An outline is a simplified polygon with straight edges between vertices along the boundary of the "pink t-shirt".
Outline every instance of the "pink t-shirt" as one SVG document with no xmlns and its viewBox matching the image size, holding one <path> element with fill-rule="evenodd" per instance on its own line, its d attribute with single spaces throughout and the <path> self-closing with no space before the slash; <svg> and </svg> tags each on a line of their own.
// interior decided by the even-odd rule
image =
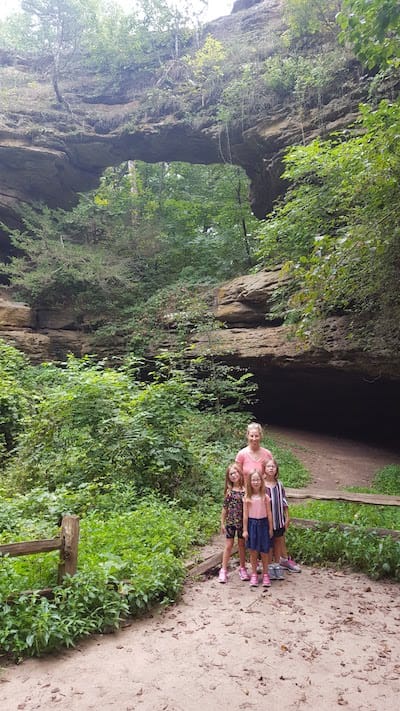
<svg viewBox="0 0 400 711">
<path fill-rule="evenodd" d="M 269 498 L 267 495 L 265 497 L 257 496 L 252 495 L 250 503 L 249 501 L 248 506 L 248 517 L 255 519 L 262 519 L 267 517 L 267 512 L 266 503 Z"/>
<path fill-rule="evenodd" d="M 248 446 L 239 451 L 235 460 L 240 466 L 242 470 L 245 482 L 249 474 L 255 470 L 261 475 L 263 474 L 265 464 L 273 459 L 273 454 L 267 449 L 261 446 L 255 454 Z"/>
</svg>

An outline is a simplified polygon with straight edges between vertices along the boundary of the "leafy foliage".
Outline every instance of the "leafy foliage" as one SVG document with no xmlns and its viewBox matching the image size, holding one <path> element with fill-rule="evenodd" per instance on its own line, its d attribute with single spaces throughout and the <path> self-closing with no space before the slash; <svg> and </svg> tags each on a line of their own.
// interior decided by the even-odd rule
<svg viewBox="0 0 400 711">
<path fill-rule="evenodd" d="M 378 67 L 382 68 L 391 63 L 398 64 L 400 49 L 400 7 L 397 0 L 343 0 L 342 10 L 338 15 L 337 20 L 341 28 L 341 40 L 350 42 L 356 54 L 369 68 Z"/>
<path fill-rule="evenodd" d="M 341 5 L 341 0 L 285 0 L 284 7 L 284 13 L 288 26 L 286 36 L 291 42 L 295 42 L 302 38 L 313 35 L 317 33 L 336 33 L 335 16 L 340 9 Z"/>
<path fill-rule="evenodd" d="M 358 327 L 362 328 L 362 320 L 373 319 L 376 327 L 385 329 L 387 345 L 398 342 L 397 324 L 400 305 L 398 297 L 399 243 L 399 216 L 396 207 L 399 197 L 397 176 L 400 158 L 397 139 L 400 117 L 400 104 L 383 101 L 376 110 L 365 105 L 357 133 L 345 132 L 325 141 L 317 140 L 306 146 L 294 147 L 287 156 L 285 177 L 293 183 L 284 200 L 260 229 L 260 253 L 267 264 L 286 261 L 300 289 L 289 303 L 302 321 L 303 332 L 308 332 L 312 321 L 328 314 L 346 311 L 359 317 Z M 366 339 L 374 335 L 370 328 Z"/>
<path fill-rule="evenodd" d="M 232 166 L 189 166 L 181 163 L 150 166 L 141 162 L 106 170 L 98 190 L 81 197 L 78 206 L 70 211 L 26 208 L 22 216 L 25 230 L 11 230 L 11 238 L 17 253 L 2 269 L 23 298 L 33 305 L 70 307 L 76 323 L 84 323 L 87 329 L 114 321 L 129 328 L 129 320 L 144 317 L 153 306 L 147 304 L 162 284 L 166 286 L 182 280 L 212 283 L 239 273 L 252 261 L 254 242 L 250 232 L 255 223 L 246 200 L 247 181 L 241 170 Z"/>
<path fill-rule="evenodd" d="M 390 537 L 379 538 L 360 529 L 358 533 L 350 532 L 340 532 L 336 528 L 332 528 L 322 522 L 318 530 L 306 530 L 290 526 L 287 533 L 287 542 L 293 555 L 300 559 L 305 563 L 314 564 L 336 563 L 340 566 L 348 565 L 366 573 L 372 578 L 378 579 L 388 577 L 400 582 L 400 542 Z"/>
<path fill-rule="evenodd" d="M 347 502 L 323 502 L 313 501 L 306 504 L 293 504 L 291 507 L 291 514 L 298 518 L 313 519 L 321 521 L 346 523 L 367 528 L 383 528 L 396 530 L 400 530 L 400 513 L 397 507 L 371 505 L 367 504 L 359 504 Z"/>
<path fill-rule="evenodd" d="M 90 365 L 90 361 L 80 362 L 71 357 L 64 372 L 62 381 L 49 389 L 30 418 L 29 425 L 19 437 L 18 455 L 14 458 L 12 476 L 24 488 L 46 482 L 51 488 L 67 483 L 74 486 L 95 480 L 107 483 L 133 479 L 138 488 L 151 487 L 172 495 L 184 476 L 190 476 L 191 460 L 185 443 L 180 438 L 179 427 L 187 411 L 191 411 L 195 401 L 188 383 L 178 375 L 166 382 L 143 386 L 133 383 L 125 373 Z"/>
<path fill-rule="evenodd" d="M 28 362 L 24 355 L 15 348 L 1 340 L 0 341 L 0 464 L 14 447 L 22 425 L 22 419 L 27 413 L 29 405 L 29 397 L 26 391 L 26 381 L 23 370 L 28 368 Z"/>
</svg>

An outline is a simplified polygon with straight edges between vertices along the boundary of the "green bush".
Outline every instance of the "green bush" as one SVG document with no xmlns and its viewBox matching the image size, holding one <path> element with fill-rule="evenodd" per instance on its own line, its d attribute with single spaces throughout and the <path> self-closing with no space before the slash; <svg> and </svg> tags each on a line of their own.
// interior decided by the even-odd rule
<svg viewBox="0 0 400 711">
<path fill-rule="evenodd" d="M 0 381 L 1 385 L 0 392 L 0 465 L 15 445 L 21 428 L 22 417 L 26 414 L 28 406 L 28 398 L 23 380 L 24 371 L 28 369 L 28 362 L 26 357 L 14 347 L 0 339 Z"/>
<path fill-rule="evenodd" d="M 139 490 L 149 487 L 172 497 L 185 477 L 191 477 L 192 459 L 181 433 L 181 425 L 197 401 L 189 383 L 180 373 L 166 381 L 140 385 L 132 381 L 128 374 L 70 358 L 59 382 L 46 390 L 34 413 L 25 422 L 25 429 L 21 434 L 16 454 L 8 470 L 8 477 L 14 487 L 17 483 L 23 491 L 41 484 L 53 488 L 67 485 L 76 487 L 92 481 L 102 482 L 105 486 L 117 482 L 134 483 Z"/>
<path fill-rule="evenodd" d="M 384 467 L 376 473 L 373 481 L 372 488 L 374 492 L 388 495 L 399 496 L 400 494 L 400 465 L 391 464 Z"/>
<path fill-rule="evenodd" d="M 381 538 L 371 533 L 367 533 L 361 529 L 357 532 L 351 531 L 342 532 L 321 523 L 317 530 L 302 529 L 290 526 L 287 533 L 287 542 L 292 554 L 301 561 L 308 564 L 324 564 L 335 563 L 341 566 L 350 566 L 354 569 L 364 572 L 372 578 L 377 579 L 387 577 L 400 581 L 400 542 L 390 537 Z"/>
</svg>

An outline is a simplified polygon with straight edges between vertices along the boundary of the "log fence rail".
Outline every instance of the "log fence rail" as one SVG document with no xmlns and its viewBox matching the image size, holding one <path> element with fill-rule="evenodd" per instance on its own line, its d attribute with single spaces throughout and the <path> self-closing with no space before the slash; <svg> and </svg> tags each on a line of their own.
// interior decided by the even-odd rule
<svg viewBox="0 0 400 711">
<path fill-rule="evenodd" d="M 7 555 L 11 557 L 44 553 L 60 550 L 60 557 L 58 569 L 58 583 L 61 583 L 65 575 L 74 575 L 77 570 L 78 549 L 79 535 L 79 517 L 75 515 L 65 515 L 62 519 L 60 537 L 52 539 L 39 540 L 4 544 L 0 544 L 0 557 Z"/>
</svg>

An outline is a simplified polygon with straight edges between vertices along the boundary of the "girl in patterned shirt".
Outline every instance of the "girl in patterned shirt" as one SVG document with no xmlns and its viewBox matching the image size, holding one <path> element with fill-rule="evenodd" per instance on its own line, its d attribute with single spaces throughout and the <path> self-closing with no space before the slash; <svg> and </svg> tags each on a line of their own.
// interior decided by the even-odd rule
<svg viewBox="0 0 400 711">
<path fill-rule="evenodd" d="M 226 534 L 226 542 L 222 560 L 222 566 L 219 573 L 219 582 L 226 583 L 228 579 L 227 569 L 232 551 L 235 535 L 237 534 L 239 558 L 240 562 L 239 575 L 241 580 L 250 580 L 246 569 L 245 552 L 245 544 L 243 536 L 243 501 L 244 495 L 243 476 L 239 467 L 236 463 L 232 463 L 227 467 L 225 481 L 224 500 L 221 515 L 221 533 Z"/>
</svg>

